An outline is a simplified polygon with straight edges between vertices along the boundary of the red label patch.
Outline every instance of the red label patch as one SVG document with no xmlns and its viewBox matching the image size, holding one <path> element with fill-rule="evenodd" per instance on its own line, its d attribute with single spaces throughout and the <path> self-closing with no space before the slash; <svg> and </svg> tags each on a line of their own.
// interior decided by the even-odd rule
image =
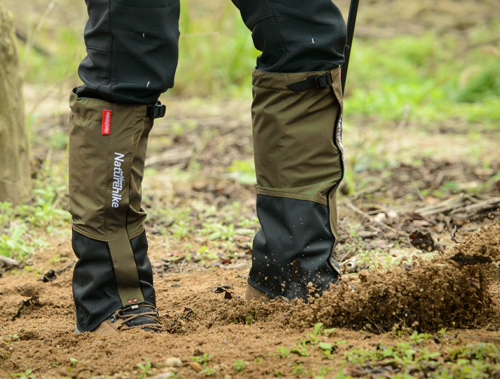
<svg viewBox="0 0 500 379">
<path fill-rule="evenodd" d="M 102 119 L 102 130 L 101 128 L 102 135 L 109 135 L 110 133 L 112 117 L 112 111 L 110 110 L 103 110 Z"/>
</svg>

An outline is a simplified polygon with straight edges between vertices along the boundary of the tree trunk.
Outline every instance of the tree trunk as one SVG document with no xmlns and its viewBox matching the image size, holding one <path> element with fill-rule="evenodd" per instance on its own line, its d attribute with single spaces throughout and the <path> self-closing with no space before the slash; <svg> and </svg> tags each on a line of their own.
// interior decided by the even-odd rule
<svg viewBox="0 0 500 379">
<path fill-rule="evenodd" d="M 24 104 L 20 66 L 15 38 L 12 14 L 6 10 L 0 0 L 0 201 L 8 201 L 16 204 L 22 202 L 31 191 L 29 160 L 29 145 L 24 112 Z"/>
</svg>

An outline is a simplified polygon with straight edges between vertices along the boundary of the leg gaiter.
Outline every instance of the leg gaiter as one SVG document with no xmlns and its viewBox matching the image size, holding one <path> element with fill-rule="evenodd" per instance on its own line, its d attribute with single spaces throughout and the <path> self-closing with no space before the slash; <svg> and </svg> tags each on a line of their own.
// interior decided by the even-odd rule
<svg viewBox="0 0 500 379">
<path fill-rule="evenodd" d="M 241 12 L 244 22 L 251 31 L 256 48 L 262 52 L 257 61 L 257 68 L 253 74 L 253 89 L 254 99 L 252 109 L 255 164 L 257 177 L 257 212 L 261 227 L 254 240 L 252 262 L 248 284 L 274 298 L 280 296 L 307 299 L 308 295 L 320 294 L 333 282 L 337 281 L 342 273 L 331 256 L 338 239 L 337 230 L 336 191 L 343 177 L 343 153 L 341 140 L 342 104 L 339 65 L 343 63 L 343 53 L 346 41 L 346 27 L 341 13 L 331 0 L 304 1 L 300 0 L 232 0 Z"/>
<path fill-rule="evenodd" d="M 338 265 L 331 256 L 338 239 L 337 230 L 336 192 L 343 175 L 343 164 L 341 138 L 342 99 L 340 91 L 339 68 L 326 73 L 332 77 L 332 86 L 305 90 L 297 92 L 287 87 L 296 83 L 307 82 L 309 77 L 324 76 L 325 72 L 292 74 L 268 73 L 256 70 L 253 75 L 254 99 L 252 110 L 255 164 L 257 177 L 257 212 L 261 227 L 254 240 L 252 265 L 248 283 L 272 297 L 280 296 L 305 298 L 309 295 L 319 294 L 341 275 Z"/>
<path fill-rule="evenodd" d="M 69 181 L 70 209 L 73 225 L 73 248 L 79 260 L 75 267 L 73 279 L 73 291 L 77 314 L 77 326 L 80 331 L 91 331 L 118 309 L 131 304 L 147 303 L 155 306 L 155 298 L 151 265 L 147 256 L 147 242 L 143 224 L 147 214 L 141 207 L 141 190 L 148 136 L 154 121 L 146 116 L 147 106 L 117 104 L 95 99 L 78 97 L 74 91 L 71 96 L 71 124 L 69 152 Z"/>
</svg>

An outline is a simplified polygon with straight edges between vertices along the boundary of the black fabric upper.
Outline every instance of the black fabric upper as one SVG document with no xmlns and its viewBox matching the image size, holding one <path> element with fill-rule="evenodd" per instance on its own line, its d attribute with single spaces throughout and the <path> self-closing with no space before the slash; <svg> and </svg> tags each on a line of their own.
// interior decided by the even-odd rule
<svg viewBox="0 0 500 379">
<path fill-rule="evenodd" d="M 75 266 L 73 277 L 73 295 L 76 307 L 77 328 L 82 332 L 94 330 L 117 310 L 123 308 L 118 292 L 109 248 L 107 243 L 91 239 L 73 231 L 72 243 L 74 252 L 79 259 Z M 148 247 L 146 234 L 142 233 L 141 235 L 131 240 L 132 247 L 139 275 L 141 287 L 146 302 L 152 306 L 156 306 L 152 269 L 147 253 Z"/>
<path fill-rule="evenodd" d="M 333 269 L 330 258 L 335 242 L 329 223 L 329 212 L 326 206 L 310 201 L 261 195 L 257 195 L 257 212 L 262 229 L 256 235 L 253 243 L 252 266 L 249 276 L 249 284 L 267 294 L 273 298 L 282 296 L 292 299 L 297 297 L 306 300 L 308 295 L 321 294 L 332 282 L 336 282 L 340 275 Z"/>
</svg>

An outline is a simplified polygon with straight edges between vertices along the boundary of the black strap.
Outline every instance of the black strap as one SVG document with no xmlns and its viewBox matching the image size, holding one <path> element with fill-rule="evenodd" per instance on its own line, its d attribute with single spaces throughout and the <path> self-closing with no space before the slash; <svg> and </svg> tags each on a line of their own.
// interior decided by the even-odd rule
<svg viewBox="0 0 500 379">
<path fill-rule="evenodd" d="M 320 90 L 332 86 L 333 82 L 332 76 L 330 72 L 319 76 L 314 76 L 310 77 L 303 81 L 291 84 L 286 87 L 296 92 L 300 92 L 308 90 Z"/>
<path fill-rule="evenodd" d="M 156 104 L 148 107 L 147 109 L 146 116 L 151 118 L 153 119 L 162 118 L 165 116 L 166 112 L 166 106 L 161 104 L 161 101 Z"/>
</svg>

